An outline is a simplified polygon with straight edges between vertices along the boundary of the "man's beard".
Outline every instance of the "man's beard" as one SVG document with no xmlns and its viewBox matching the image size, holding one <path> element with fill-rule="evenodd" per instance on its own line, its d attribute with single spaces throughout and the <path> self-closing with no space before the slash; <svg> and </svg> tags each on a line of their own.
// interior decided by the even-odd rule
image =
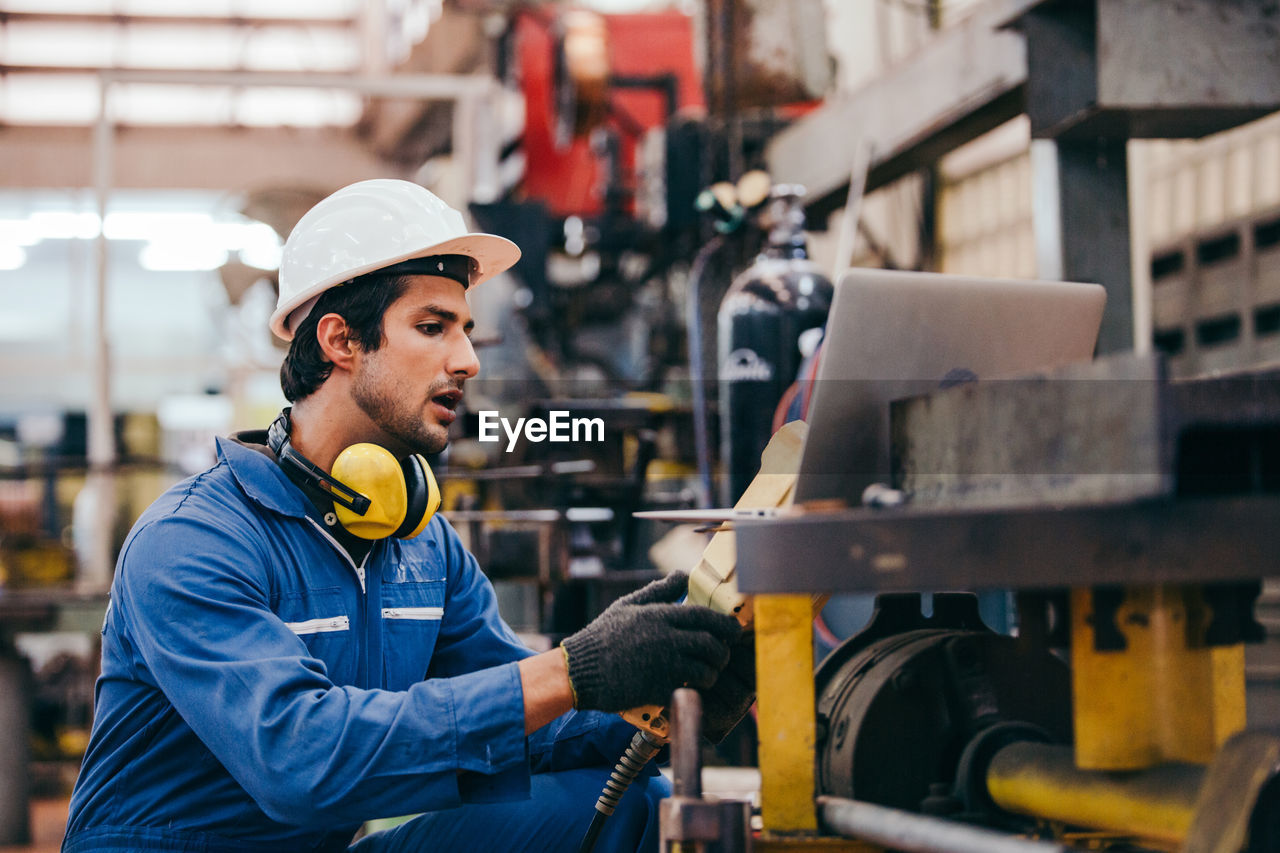
<svg viewBox="0 0 1280 853">
<path fill-rule="evenodd" d="M 415 410 L 399 405 L 405 399 L 395 395 L 374 381 L 376 370 L 370 371 L 366 370 L 357 377 L 352 387 L 352 397 L 361 410 L 386 434 L 400 443 L 411 453 L 432 454 L 441 452 L 448 444 L 447 426 L 433 422 L 427 422 L 421 409 Z M 432 385 L 426 396 L 427 401 L 441 393 L 459 388 L 461 384 L 443 380 Z"/>
</svg>

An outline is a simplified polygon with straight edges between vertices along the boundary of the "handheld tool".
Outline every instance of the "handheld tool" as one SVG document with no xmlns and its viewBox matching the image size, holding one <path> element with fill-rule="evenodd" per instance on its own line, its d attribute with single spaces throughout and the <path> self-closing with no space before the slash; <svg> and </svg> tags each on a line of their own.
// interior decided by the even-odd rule
<svg viewBox="0 0 1280 853">
<path fill-rule="evenodd" d="M 640 707 L 621 714 L 639 729 L 609 778 L 596 804 L 596 811 L 578 853 L 590 853 L 605 821 L 613 812 L 622 796 L 647 763 L 669 741 L 670 729 L 667 707 L 653 705 Z M 753 621 L 751 599 L 738 591 L 735 577 L 736 547 L 732 529 L 722 529 L 714 534 L 689 576 L 687 603 L 709 607 L 719 612 L 733 615 L 745 629 L 750 629 Z M 794 421 L 782 427 L 772 438 L 762 453 L 762 467 L 734 507 L 740 509 L 789 506 L 793 496 L 807 425 L 802 421 Z"/>
</svg>

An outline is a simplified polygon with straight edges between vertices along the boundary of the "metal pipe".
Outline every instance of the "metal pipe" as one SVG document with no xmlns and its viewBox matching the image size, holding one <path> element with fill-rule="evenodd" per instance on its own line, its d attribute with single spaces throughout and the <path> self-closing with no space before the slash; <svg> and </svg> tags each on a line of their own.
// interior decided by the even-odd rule
<svg viewBox="0 0 1280 853">
<path fill-rule="evenodd" d="M 77 574 L 77 584 L 83 592 L 103 592 L 109 587 L 112 571 L 112 533 L 115 504 L 113 471 L 116 462 L 111 391 L 110 352 L 107 321 L 108 307 L 109 245 L 104 231 L 112 179 L 114 127 L 110 111 L 111 86 L 105 77 L 99 76 L 99 107 L 93 135 L 93 171 L 99 227 L 95 243 L 95 293 L 89 357 L 93 380 L 88 415 L 87 453 L 89 469 L 84 488 L 91 528 L 85 540 L 88 544 L 88 553 L 81 555 Z"/>
<path fill-rule="evenodd" d="M 694 689 L 680 688 L 673 693 L 671 720 L 671 758 L 673 774 L 673 795 L 677 797 L 698 798 L 702 796 L 700 739 L 702 709 L 700 695 Z"/>
<path fill-rule="evenodd" d="M 107 336 L 109 244 L 105 234 L 105 227 L 112 176 L 114 129 L 110 113 L 110 85 L 104 78 L 99 80 L 99 105 L 93 139 L 93 160 L 95 183 L 95 195 L 99 225 L 95 243 L 95 268 L 96 276 L 91 358 L 94 382 L 87 441 L 88 461 L 91 469 L 108 469 L 114 464 L 115 454 L 110 404 L 110 369 Z"/>
<path fill-rule="evenodd" d="M 823 796 L 817 798 L 819 813 L 823 825 L 845 837 L 867 841 L 907 853 L 1068 853 L 1069 848 L 1055 843 L 1024 839 L 955 822 L 843 798 Z"/>
<path fill-rule="evenodd" d="M 1075 765 L 1072 747 L 1020 741 L 1000 749 L 989 764 L 986 777 L 989 794 L 998 807 L 1010 812 L 1177 843 L 1186 836 L 1195 813 L 1195 805 L 1206 771 L 1201 765 L 1172 763 L 1130 772 L 1080 770 Z"/>
</svg>

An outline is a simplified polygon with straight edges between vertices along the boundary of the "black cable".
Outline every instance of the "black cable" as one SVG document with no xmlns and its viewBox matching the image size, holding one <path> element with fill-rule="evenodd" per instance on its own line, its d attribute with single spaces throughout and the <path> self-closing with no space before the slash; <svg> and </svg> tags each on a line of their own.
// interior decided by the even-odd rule
<svg viewBox="0 0 1280 853">
<path fill-rule="evenodd" d="M 602 812 L 596 811 L 579 848 L 579 853 L 591 853 L 608 816 Z"/>
<path fill-rule="evenodd" d="M 702 281 L 712 257 L 726 244 L 725 234 L 718 234 L 698 252 L 691 266 L 688 279 L 689 290 L 686 316 L 688 351 L 693 402 L 694 434 L 699 486 L 698 493 L 698 508 L 712 507 L 713 496 L 712 467 L 708 430 L 707 391 L 704 383 L 706 375 L 704 364 L 702 317 Z"/>
<path fill-rule="evenodd" d="M 634 780 L 653 757 L 666 743 L 644 730 L 638 730 L 616 765 L 595 805 L 595 813 L 579 848 L 579 853 L 591 853 L 606 820 L 615 810 L 621 798 Z"/>
</svg>

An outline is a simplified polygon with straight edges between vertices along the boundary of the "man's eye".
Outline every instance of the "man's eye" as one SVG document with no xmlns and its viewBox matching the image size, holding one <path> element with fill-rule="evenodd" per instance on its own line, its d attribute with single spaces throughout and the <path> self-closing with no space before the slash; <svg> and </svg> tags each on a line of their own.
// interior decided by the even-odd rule
<svg viewBox="0 0 1280 853">
<path fill-rule="evenodd" d="M 443 330 L 442 324 L 437 322 L 431 322 L 418 325 L 418 329 L 425 334 L 432 335 L 440 334 Z"/>
</svg>

